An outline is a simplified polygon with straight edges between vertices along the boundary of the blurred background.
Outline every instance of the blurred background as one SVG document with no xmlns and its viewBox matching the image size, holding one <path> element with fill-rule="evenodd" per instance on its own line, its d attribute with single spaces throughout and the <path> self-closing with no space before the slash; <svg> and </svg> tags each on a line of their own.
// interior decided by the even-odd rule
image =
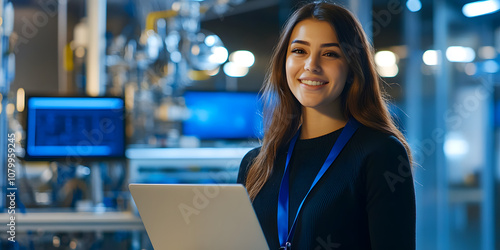
<svg viewBox="0 0 500 250">
<path fill-rule="evenodd" d="M 300 5 L 299 1 L 265 0 L 0 0 L 0 184 L 2 191 L 0 198 L 1 224 L 0 249 L 153 249 L 128 191 L 128 183 L 234 183 L 241 158 L 252 148 L 258 146 L 262 133 L 261 105 L 258 92 L 263 82 L 273 47 L 277 41 L 280 29 L 289 14 Z M 412 147 L 415 161 L 414 174 L 417 202 L 417 247 L 422 250 L 471 249 L 491 250 L 500 248 L 500 56 L 500 1 L 442 0 L 345 0 L 335 2 L 344 5 L 357 15 L 374 45 L 377 68 L 391 102 L 390 110 Z M 15 190 L 15 245 L 9 242 L 9 214 L 12 210 L 11 190 Z"/>
</svg>

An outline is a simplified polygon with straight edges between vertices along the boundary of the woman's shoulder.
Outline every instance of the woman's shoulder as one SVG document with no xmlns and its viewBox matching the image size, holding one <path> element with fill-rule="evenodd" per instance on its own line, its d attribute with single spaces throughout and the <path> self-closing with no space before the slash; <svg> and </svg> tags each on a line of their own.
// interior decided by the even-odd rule
<svg viewBox="0 0 500 250">
<path fill-rule="evenodd" d="M 239 170 L 237 179 L 237 183 L 244 184 L 245 182 L 248 170 L 252 163 L 260 152 L 261 148 L 260 146 L 253 149 L 246 153 L 246 154 L 242 159 Z"/>
<path fill-rule="evenodd" d="M 363 151 L 361 160 L 363 170 L 368 177 L 367 179 L 372 180 L 382 178 L 380 183 L 386 182 L 387 175 L 403 173 L 405 177 L 411 176 L 411 166 L 406 148 L 400 140 L 393 135 L 382 132 L 375 129 L 364 126 L 360 128 L 356 137 L 359 144 Z"/>
<path fill-rule="evenodd" d="M 261 146 L 254 148 L 245 154 L 245 155 L 242 160 L 242 163 L 249 163 L 246 165 L 250 165 L 260 152 L 261 148 Z"/>
<path fill-rule="evenodd" d="M 362 148 L 361 155 L 359 162 L 361 182 L 366 189 L 369 197 L 373 197 L 383 195 L 390 195 L 397 189 L 399 193 L 403 193 L 410 196 L 413 191 L 413 186 L 412 167 L 409 160 L 409 156 L 404 145 L 398 138 L 393 135 L 389 134 L 370 128 L 362 127 L 356 137 L 359 144 L 359 148 Z"/>
<path fill-rule="evenodd" d="M 403 151 L 406 152 L 406 150 L 402 142 L 398 138 L 391 134 L 385 133 L 376 129 L 363 126 L 358 130 L 356 138 L 358 142 L 362 144 L 368 154 L 379 153 L 399 153 Z"/>
</svg>

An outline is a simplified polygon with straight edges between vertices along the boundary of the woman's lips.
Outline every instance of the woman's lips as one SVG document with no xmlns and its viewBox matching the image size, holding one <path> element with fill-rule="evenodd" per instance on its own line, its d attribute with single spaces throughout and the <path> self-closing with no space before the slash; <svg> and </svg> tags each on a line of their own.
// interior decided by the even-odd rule
<svg viewBox="0 0 500 250">
<path fill-rule="evenodd" d="M 303 84 L 311 86 L 318 86 L 327 84 L 328 82 L 321 81 L 317 80 L 313 80 L 299 79 L 299 81 Z"/>
<path fill-rule="evenodd" d="M 328 82 L 316 80 L 311 80 L 299 79 L 300 86 L 305 89 L 308 90 L 318 90 L 324 88 L 328 83 Z"/>
</svg>

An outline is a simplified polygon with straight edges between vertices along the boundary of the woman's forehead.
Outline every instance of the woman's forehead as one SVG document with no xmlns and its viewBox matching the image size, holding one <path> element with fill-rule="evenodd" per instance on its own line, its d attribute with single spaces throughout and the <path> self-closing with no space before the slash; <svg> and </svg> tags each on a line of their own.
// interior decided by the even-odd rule
<svg viewBox="0 0 500 250">
<path fill-rule="evenodd" d="M 321 41 L 321 43 L 338 43 L 338 39 L 335 30 L 329 22 L 316 20 L 317 19 L 306 19 L 296 24 L 292 31 L 290 38 L 290 42 L 291 42 L 297 39 L 302 40 L 312 40 L 308 42 L 314 42 Z"/>
</svg>

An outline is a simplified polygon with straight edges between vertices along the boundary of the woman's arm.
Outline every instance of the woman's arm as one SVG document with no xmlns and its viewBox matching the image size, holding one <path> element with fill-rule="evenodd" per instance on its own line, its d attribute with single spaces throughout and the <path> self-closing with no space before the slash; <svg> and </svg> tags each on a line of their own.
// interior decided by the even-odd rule
<svg viewBox="0 0 500 250">
<path fill-rule="evenodd" d="M 412 173 L 407 154 L 402 144 L 394 137 L 389 137 L 382 147 L 378 147 L 374 152 L 370 154 L 366 160 L 366 206 L 368 218 L 370 238 L 373 250 L 413 250 L 416 248 L 415 237 L 416 217 L 415 196 Z"/>
</svg>

